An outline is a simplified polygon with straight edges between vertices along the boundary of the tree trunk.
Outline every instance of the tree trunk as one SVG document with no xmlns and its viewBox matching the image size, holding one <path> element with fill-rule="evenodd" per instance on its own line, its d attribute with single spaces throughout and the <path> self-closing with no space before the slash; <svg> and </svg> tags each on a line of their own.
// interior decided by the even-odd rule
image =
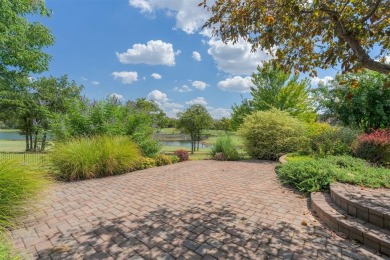
<svg viewBox="0 0 390 260">
<path fill-rule="evenodd" d="M 195 153 L 194 152 L 194 139 L 195 139 L 193 134 L 192 136 L 191 134 L 191 154 Z"/>
<path fill-rule="evenodd" d="M 39 132 L 35 131 L 34 140 L 34 146 L 33 151 L 37 151 L 38 137 L 38 133 Z"/>
<path fill-rule="evenodd" d="M 42 138 L 41 148 L 40 150 L 42 153 L 45 149 L 46 143 L 47 135 L 46 131 L 45 131 Z"/>
<path fill-rule="evenodd" d="M 33 133 L 29 132 L 29 137 L 30 149 L 28 150 L 32 150 L 33 144 L 33 139 L 32 134 Z"/>
<path fill-rule="evenodd" d="M 25 132 L 25 137 L 26 145 L 26 149 L 24 150 L 29 151 L 29 136 L 28 132 Z"/>
</svg>

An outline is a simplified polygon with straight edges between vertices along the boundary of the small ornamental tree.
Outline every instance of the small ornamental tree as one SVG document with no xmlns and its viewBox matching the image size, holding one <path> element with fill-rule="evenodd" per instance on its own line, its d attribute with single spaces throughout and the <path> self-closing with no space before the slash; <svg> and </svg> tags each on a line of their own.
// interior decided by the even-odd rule
<svg viewBox="0 0 390 260">
<path fill-rule="evenodd" d="M 205 107 L 205 106 L 198 104 L 190 106 L 185 112 L 178 114 L 178 119 L 177 123 L 178 127 L 186 133 L 190 135 L 191 139 L 191 151 L 192 155 L 196 148 L 196 142 L 197 144 L 197 150 L 199 150 L 199 144 L 200 140 L 203 130 L 211 126 L 213 122 L 212 118 Z"/>
</svg>

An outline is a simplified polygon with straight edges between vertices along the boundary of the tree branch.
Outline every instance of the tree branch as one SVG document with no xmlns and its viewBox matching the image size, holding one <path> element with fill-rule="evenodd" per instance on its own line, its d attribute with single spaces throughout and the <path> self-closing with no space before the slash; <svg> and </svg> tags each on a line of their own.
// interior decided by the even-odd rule
<svg viewBox="0 0 390 260">
<path fill-rule="evenodd" d="M 360 22 L 363 23 L 364 23 L 375 13 L 379 6 L 381 2 L 381 0 L 377 0 L 374 6 L 371 10 L 366 16 L 362 18 Z"/>
<path fill-rule="evenodd" d="M 331 16 L 335 23 L 335 33 L 347 43 L 349 44 L 359 62 L 361 62 L 362 66 L 371 70 L 379 72 L 383 74 L 390 75 L 390 64 L 381 63 L 372 59 L 364 49 L 356 38 L 356 37 L 346 30 L 342 22 L 338 18 L 337 16 Z"/>
</svg>

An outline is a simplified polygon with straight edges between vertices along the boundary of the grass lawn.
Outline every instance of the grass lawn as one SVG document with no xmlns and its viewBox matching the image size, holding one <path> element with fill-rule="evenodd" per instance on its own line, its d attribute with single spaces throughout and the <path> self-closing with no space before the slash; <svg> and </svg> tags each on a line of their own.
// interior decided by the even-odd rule
<svg viewBox="0 0 390 260">
<path fill-rule="evenodd" d="M 25 149 L 25 141 L 18 141 L 4 140 L 0 140 L 0 152 L 23 152 Z"/>
<path fill-rule="evenodd" d="M 21 130 L 15 129 L 0 129 L 0 132 L 18 132 Z"/>
<path fill-rule="evenodd" d="M 210 158 L 209 151 L 210 153 L 210 149 L 208 148 L 200 148 L 199 151 L 194 152 L 194 154 L 191 154 L 191 149 L 188 147 L 170 146 L 163 146 L 161 152 L 167 155 L 173 155 L 174 151 L 179 150 L 187 150 L 189 153 L 190 160 L 201 160 Z"/>
</svg>

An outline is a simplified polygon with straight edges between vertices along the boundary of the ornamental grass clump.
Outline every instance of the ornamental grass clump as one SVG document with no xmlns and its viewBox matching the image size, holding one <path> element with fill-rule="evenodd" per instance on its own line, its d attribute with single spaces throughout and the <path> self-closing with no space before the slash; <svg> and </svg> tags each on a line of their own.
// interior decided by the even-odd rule
<svg viewBox="0 0 390 260">
<path fill-rule="evenodd" d="M 79 138 L 56 144 L 53 151 L 49 156 L 54 167 L 56 176 L 63 180 L 70 181 L 95 178 L 121 174 L 137 169 L 137 163 L 141 157 L 141 152 L 135 143 L 129 138 L 125 136 L 97 136 L 88 138 Z"/>
<path fill-rule="evenodd" d="M 40 171 L 33 170 L 23 165 L 19 161 L 5 160 L 0 162 L 0 232 L 7 228 L 15 226 L 15 219 L 26 214 L 27 213 L 32 200 L 36 198 L 41 190 L 49 183 L 49 179 Z"/>
<path fill-rule="evenodd" d="M 213 159 L 220 160 L 235 161 L 240 159 L 239 153 L 238 152 L 233 142 L 233 140 L 231 136 L 223 135 L 225 136 L 220 136 L 216 139 L 215 143 L 211 148 L 210 154 Z"/>
</svg>

